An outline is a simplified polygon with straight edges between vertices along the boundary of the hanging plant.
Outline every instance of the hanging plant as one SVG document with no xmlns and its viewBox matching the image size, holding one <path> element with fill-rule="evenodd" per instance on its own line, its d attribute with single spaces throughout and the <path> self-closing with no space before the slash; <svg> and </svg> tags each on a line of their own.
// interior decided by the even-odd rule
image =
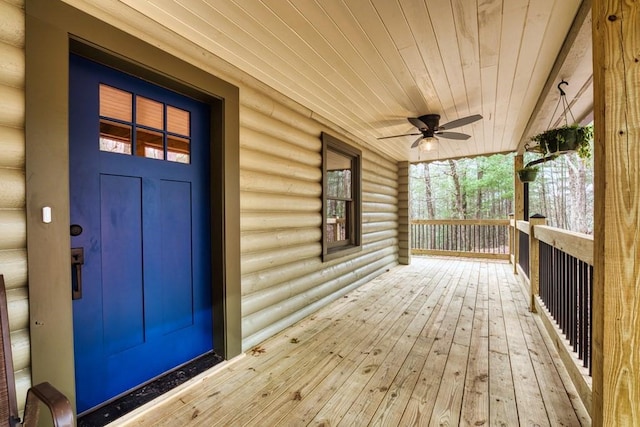
<svg viewBox="0 0 640 427">
<path fill-rule="evenodd" d="M 589 158 L 591 154 L 590 142 L 593 136 L 593 130 L 592 126 L 567 125 L 557 128 L 548 130 L 532 137 L 531 140 L 538 144 L 529 148 L 529 151 L 537 152 L 545 156 L 561 154 L 567 152 L 576 151 L 579 157 L 584 158 Z"/>
<path fill-rule="evenodd" d="M 539 168 L 536 166 L 526 166 L 528 167 L 524 167 L 521 169 L 517 170 L 518 178 L 519 176 L 520 181 L 524 183 L 531 182 L 535 181 Z"/>
<path fill-rule="evenodd" d="M 577 152 L 578 156 L 584 159 L 591 156 L 590 142 L 593 137 L 593 128 L 591 125 L 587 126 L 581 126 L 577 124 L 569 125 L 569 117 L 575 124 L 575 119 L 572 114 L 566 99 L 566 94 L 561 86 L 569 84 L 563 80 L 557 85 L 560 95 L 556 108 L 551 117 L 550 125 L 558 109 L 562 104 L 562 112 L 559 118 L 564 118 L 564 126 L 559 127 L 547 130 L 531 138 L 536 145 L 525 147 L 527 151 L 534 152 L 541 154 L 545 159 L 569 152 Z"/>
</svg>

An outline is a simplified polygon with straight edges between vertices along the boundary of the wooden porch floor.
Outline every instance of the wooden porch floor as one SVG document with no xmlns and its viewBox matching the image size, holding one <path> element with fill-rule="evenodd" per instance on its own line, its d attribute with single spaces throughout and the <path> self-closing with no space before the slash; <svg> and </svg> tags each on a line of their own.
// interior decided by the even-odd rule
<svg viewBox="0 0 640 427">
<path fill-rule="evenodd" d="M 195 379 L 188 385 L 125 417 L 118 423 L 135 426 L 218 425 L 292 426 L 437 425 L 504 426 L 527 425 L 577 426 L 591 424 L 588 415 L 557 363 L 559 359 L 540 333 L 534 316 L 528 312 L 525 298 L 508 263 L 454 258 L 414 258 L 411 266 L 399 266 L 266 341 L 243 357 Z"/>
</svg>

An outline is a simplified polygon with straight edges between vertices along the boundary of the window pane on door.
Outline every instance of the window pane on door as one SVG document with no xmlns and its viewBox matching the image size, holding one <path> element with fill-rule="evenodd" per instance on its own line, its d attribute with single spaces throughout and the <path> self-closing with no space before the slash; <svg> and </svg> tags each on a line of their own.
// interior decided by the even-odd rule
<svg viewBox="0 0 640 427">
<path fill-rule="evenodd" d="M 161 130 L 164 129 L 164 104 L 137 95 L 136 100 L 136 124 Z"/>
<path fill-rule="evenodd" d="M 175 136 L 167 136 L 167 160 L 170 161 L 182 163 L 190 163 L 190 143 L 189 139 Z"/>
<path fill-rule="evenodd" d="M 177 134 L 188 137 L 190 136 L 190 117 L 189 112 L 169 105 L 167 105 L 167 131 L 171 133 Z"/>
<path fill-rule="evenodd" d="M 108 152 L 124 154 L 131 154 L 131 127 L 132 126 L 110 121 L 105 119 L 100 119 L 100 150 Z"/>
<path fill-rule="evenodd" d="M 186 110 L 104 84 L 100 84 L 100 137 L 99 146 L 101 151 L 131 155 L 135 151 L 136 156 L 170 161 L 179 163 L 190 164 L 191 160 L 191 113 Z M 133 137 L 135 127 L 135 142 Z"/>
<path fill-rule="evenodd" d="M 161 132 L 157 132 L 144 129 L 137 129 L 136 134 L 136 155 L 138 156 L 156 159 L 164 159 L 164 150 L 163 135 Z"/>
<path fill-rule="evenodd" d="M 99 112 L 100 116 L 128 122 L 132 122 L 132 93 L 115 88 L 104 84 L 100 84 L 99 91 L 99 105 L 100 103 Z"/>
</svg>

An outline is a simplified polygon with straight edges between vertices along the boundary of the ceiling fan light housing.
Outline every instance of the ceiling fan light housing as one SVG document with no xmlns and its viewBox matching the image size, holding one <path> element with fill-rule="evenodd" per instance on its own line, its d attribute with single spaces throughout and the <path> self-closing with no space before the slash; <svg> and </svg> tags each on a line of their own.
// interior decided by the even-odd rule
<svg viewBox="0 0 640 427">
<path fill-rule="evenodd" d="M 435 147 L 435 146 L 437 139 L 434 137 L 425 137 L 420 141 L 419 145 L 419 149 L 421 152 L 432 151 Z"/>
</svg>

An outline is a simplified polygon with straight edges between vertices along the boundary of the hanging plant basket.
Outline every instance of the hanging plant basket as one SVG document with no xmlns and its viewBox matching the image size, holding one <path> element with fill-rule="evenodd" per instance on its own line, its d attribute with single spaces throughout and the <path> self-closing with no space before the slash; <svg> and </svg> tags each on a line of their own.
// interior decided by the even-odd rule
<svg viewBox="0 0 640 427">
<path fill-rule="evenodd" d="M 557 128 L 548 130 L 533 137 L 531 140 L 538 144 L 528 148 L 528 151 L 540 153 L 544 156 L 548 156 L 561 154 L 576 151 L 581 158 L 590 158 L 591 152 L 589 144 L 593 135 L 593 130 L 591 126 L 567 125 Z"/>
<path fill-rule="evenodd" d="M 535 181 L 538 171 L 538 167 L 526 167 L 517 171 L 520 181 L 524 183 L 531 182 Z"/>
</svg>

